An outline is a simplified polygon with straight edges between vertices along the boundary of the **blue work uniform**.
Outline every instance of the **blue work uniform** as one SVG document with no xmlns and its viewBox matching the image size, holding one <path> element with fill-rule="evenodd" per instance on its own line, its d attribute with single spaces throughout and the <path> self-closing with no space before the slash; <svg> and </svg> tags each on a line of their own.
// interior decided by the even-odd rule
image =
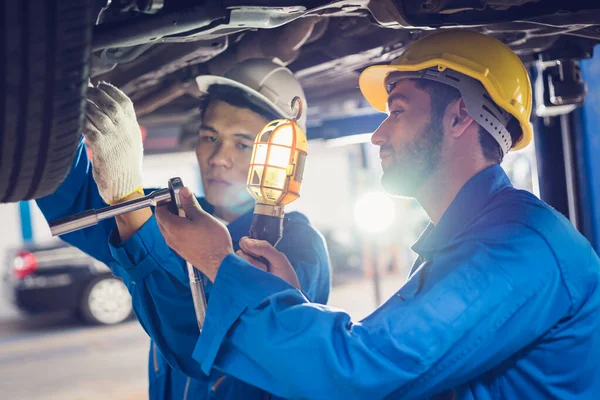
<svg viewBox="0 0 600 400">
<path fill-rule="evenodd" d="M 195 317 L 184 260 L 166 245 L 153 216 L 131 239 L 121 243 L 114 219 L 103 221 L 98 225 L 62 236 L 62 239 L 108 265 L 116 276 L 121 277 L 131 293 L 134 311 L 138 319 L 151 338 L 154 327 L 144 322 L 157 317 L 148 313 L 147 307 L 143 306 L 145 292 L 136 281 L 135 271 L 146 271 L 159 263 L 161 268 L 169 271 L 168 277 L 160 276 L 152 282 L 151 289 L 153 293 L 163 293 L 164 297 L 154 297 L 153 301 L 166 303 L 178 316 L 189 312 L 191 317 Z M 149 375 L 149 399 L 267 399 L 266 392 L 232 377 L 219 374 L 192 379 L 176 368 L 172 368 L 161 352 L 154 340 L 150 347 L 148 371 Z M 303 292 L 317 303 L 326 303 L 330 290 L 330 262 L 324 239 L 310 224 L 307 218 L 298 212 L 286 214 L 284 234 L 277 247 L 290 259 L 298 275 Z M 93 208 L 105 207 L 91 173 L 91 166 L 82 141 L 79 148 L 74 164 L 67 178 L 55 193 L 36 201 L 42 212 L 49 221 Z M 239 249 L 239 240 L 248 234 L 252 218 L 252 212 L 243 215 L 228 225 L 235 251 Z M 198 327 L 180 334 L 188 339 L 196 340 L 198 333 Z M 209 300 L 213 284 L 204 277 L 205 292 Z M 204 209 L 212 214 L 212 206 L 202 199 L 198 199 Z M 177 291 L 177 297 L 169 297 L 169 291 Z M 165 291 L 160 286 L 168 286 Z"/>
<path fill-rule="evenodd" d="M 158 322 L 149 320 L 154 336 L 173 363 L 197 377 L 225 373 L 286 398 L 327 399 L 577 399 L 597 399 L 600 391 L 600 260 L 590 245 L 564 217 L 531 194 L 514 188 L 500 166 L 491 166 L 468 180 L 436 226 L 430 226 L 414 246 L 420 258 L 405 285 L 368 317 L 356 323 L 345 312 L 310 302 L 303 294 L 279 278 L 258 269 L 233 254 L 226 258 L 218 271 L 208 305 L 206 323 L 200 337 L 176 335 L 174 331 L 187 331 L 195 322 L 192 318 L 176 315 L 165 303 L 152 302 L 153 296 L 163 296 L 152 289 L 153 271 L 131 271 L 132 278 L 149 289 L 145 294 L 144 313 L 163 318 Z"/>
</svg>

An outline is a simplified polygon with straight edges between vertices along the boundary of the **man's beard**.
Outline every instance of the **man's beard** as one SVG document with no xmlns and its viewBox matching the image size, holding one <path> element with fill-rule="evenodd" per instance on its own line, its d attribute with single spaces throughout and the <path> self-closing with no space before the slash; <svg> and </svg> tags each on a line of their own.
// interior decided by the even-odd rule
<svg viewBox="0 0 600 400">
<path fill-rule="evenodd" d="M 442 120 L 441 116 L 436 116 L 432 115 L 429 123 L 413 142 L 405 146 L 401 152 L 393 153 L 390 164 L 384 169 L 381 180 L 382 188 L 391 195 L 406 197 L 415 197 L 425 181 L 431 177 L 439 168 L 441 156 L 443 140 L 443 133 Z"/>
</svg>

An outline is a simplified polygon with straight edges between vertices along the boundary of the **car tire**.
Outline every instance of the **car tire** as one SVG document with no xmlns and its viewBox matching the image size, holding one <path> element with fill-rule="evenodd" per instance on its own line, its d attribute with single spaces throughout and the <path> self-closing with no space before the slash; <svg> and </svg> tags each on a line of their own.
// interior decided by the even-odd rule
<svg viewBox="0 0 600 400">
<path fill-rule="evenodd" d="M 65 178 L 73 161 L 80 136 L 90 64 L 91 39 L 93 26 L 93 0 L 2 0 L 0 7 L 0 129 L 0 203 L 38 198 L 53 192 Z"/>
<path fill-rule="evenodd" d="M 132 317 L 132 309 L 131 298 L 125 286 L 122 281 L 111 276 L 96 278 L 88 284 L 80 300 L 80 308 L 79 313 L 85 322 L 96 325 L 114 325 L 123 322 Z"/>
</svg>

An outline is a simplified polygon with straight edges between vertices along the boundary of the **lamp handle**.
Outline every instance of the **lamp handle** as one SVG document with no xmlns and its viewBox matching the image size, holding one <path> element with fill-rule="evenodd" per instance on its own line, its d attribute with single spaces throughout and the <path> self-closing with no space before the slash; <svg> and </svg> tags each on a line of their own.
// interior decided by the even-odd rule
<svg viewBox="0 0 600 400">
<path fill-rule="evenodd" d="M 253 217 L 249 233 L 251 238 L 259 240 L 264 240 L 268 242 L 273 246 L 276 246 L 283 234 L 283 218 L 281 217 L 255 213 Z"/>
</svg>

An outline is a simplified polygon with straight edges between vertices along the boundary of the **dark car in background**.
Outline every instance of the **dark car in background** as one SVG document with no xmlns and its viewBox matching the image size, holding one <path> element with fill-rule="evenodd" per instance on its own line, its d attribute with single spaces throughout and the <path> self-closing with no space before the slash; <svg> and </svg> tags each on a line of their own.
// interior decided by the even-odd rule
<svg viewBox="0 0 600 400">
<path fill-rule="evenodd" d="M 108 267 L 79 250 L 61 241 L 46 244 L 29 244 L 8 252 L 2 275 L 3 293 L 22 312 L 32 315 L 55 312 L 71 312 L 90 324 L 111 325 L 125 321 L 132 316 L 131 298 L 124 284 L 112 275 Z"/>
</svg>

